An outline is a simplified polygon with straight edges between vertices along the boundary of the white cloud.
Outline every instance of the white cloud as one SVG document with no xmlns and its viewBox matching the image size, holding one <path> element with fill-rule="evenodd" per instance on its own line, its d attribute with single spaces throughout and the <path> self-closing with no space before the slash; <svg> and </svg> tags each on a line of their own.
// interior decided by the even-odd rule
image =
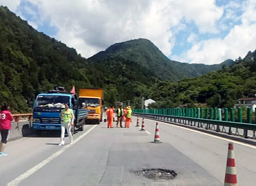
<svg viewBox="0 0 256 186">
<path fill-rule="evenodd" d="M 244 55 L 250 50 L 255 50 L 255 45 L 256 37 L 254 33 L 256 21 L 256 0 L 249 0 L 245 1 L 235 0 L 229 1 L 221 7 L 216 6 L 215 0 L 196 0 L 198 1 L 176 0 L 128 0 L 124 1 L 116 0 L 78 0 L 74 1 L 70 0 L 61 1 L 43 0 L 24 0 L 36 6 L 38 12 L 35 12 L 27 3 L 23 3 L 27 12 L 31 14 L 33 19 L 27 21 L 35 27 L 50 23 L 50 26 L 56 28 L 57 32 L 53 37 L 74 48 L 85 57 L 89 57 L 115 43 L 140 38 L 146 38 L 150 40 L 166 55 L 176 60 L 186 62 L 211 64 L 215 63 L 219 63 L 229 58 L 234 59 Z M 179 56 L 172 54 L 172 49 L 178 40 L 178 36 L 181 31 L 187 34 L 185 38 L 182 42 L 190 42 L 193 46 Z M 0 0 L 0 4 L 7 6 L 13 11 L 17 11 L 17 7 L 21 2 L 18 0 L 6 1 Z M 199 30 L 192 30 L 188 27 L 188 23 L 194 25 Z M 207 34 L 215 37 L 206 39 Z M 240 10 L 240 15 L 236 14 Z M 222 36 L 225 31 L 226 36 Z M 241 25 L 234 25 L 239 23 Z M 221 38 L 219 34 L 222 34 Z"/>
<path fill-rule="evenodd" d="M 65 1 L 37 0 L 27 0 L 31 3 L 38 6 L 41 22 L 49 20 L 51 25 L 57 28 L 58 32 L 55 37 L 68 45 L 77 49 L 83 56 L 88 57 L 99 51 L 104 49 L 112 44 L 132 39 L 142 38 L 146 38 L 150 40 L 167 56 L 171 55 L 171 51 L 175 43 L 175 33 L 186 28 L 185 23 L 181 23 L 184 19 L 189 22 L 193 21 L 197 24 L 201 32 L 217 32 L 216 22 L 222 14 L 222 9 L 214 5 L 214 0 L 207 1 L 201 0 L 196 2 L 186 1 L 176 1 L 164 0 L 160 1 L 154 0 L 129 0 L 125 1 L 115 0 L 110 1 L 106 0 L 79 0 L 73 1 L 69 0 Z"/>
<path fill-rule="evenodd" d="M 230 32 L 223 40 L 219 38 L 206 40 L 197 43 L 193 45 L 191 49 L 185 52 L 180 56 L 174 56 L 175 60 L 191 61 L 191 63 L 195 63 L 214 64 L 222 62 L 227 59 L 237 59 L 239 56 L 244 57 L 249 50 L 255 50 L 256 32 L 255 34 L 256 27 L 256 23 L 251 25 L 247 25 L 235 26 Z"/>
<path fill-rule="evenodd" d="M 7 6 L 9 10 L 10 9 L 12 12 L 16 12 L 17 8 L 20 4 L 20 1 L 22 0 L 0 0 L 0 5 Z"/>
</svg>

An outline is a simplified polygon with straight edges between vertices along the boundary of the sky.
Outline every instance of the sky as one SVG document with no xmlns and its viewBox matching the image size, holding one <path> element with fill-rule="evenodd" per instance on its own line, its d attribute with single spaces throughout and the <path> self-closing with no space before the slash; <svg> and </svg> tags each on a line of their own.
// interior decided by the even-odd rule
<svg viewBox="0 0 256 186">
<path fill-rule="evenodd" d="M 256 0 L 0 0 L 0 5 L 6 6 L 13 12 L 25 20 L 33 27 L 37 30 L 64 43 L 69 47 L 75 48 L 83 57 L 88 58 L 97 53 L 104 50 L 114 43 L 124 42 L 134 39 L 143 38 L 148 39 L 158 47 L 169 59 L 189 63 L 217 64 L 222 62 L 227 59 L 235 60 L 239 57 L 245 57 L 248 52 L 256 50 Z"/>
</svg>

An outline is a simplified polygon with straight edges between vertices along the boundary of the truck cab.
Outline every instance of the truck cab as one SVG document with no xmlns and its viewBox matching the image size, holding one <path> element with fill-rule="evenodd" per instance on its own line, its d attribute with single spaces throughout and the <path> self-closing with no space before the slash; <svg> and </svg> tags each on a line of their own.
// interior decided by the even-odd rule
<svg viewBox="0 0 256 186">
<path fill-rule="evenodd" d="M 102 121 L 103 113 L 103 89 L 80 89 L 79 92 L 79 104 L 81 105 L 85 105 L 85 106 L 88 110 L 88 116 L 86 122 L 89 123 L 94 123 L 98 124 Z"/>
</svg>

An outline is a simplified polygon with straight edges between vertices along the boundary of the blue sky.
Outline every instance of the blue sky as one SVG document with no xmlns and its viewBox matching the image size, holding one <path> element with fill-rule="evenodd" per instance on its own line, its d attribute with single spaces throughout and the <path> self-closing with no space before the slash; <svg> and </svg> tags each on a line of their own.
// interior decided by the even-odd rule
<svg viewBox="0 0 256 186">
<path fill-rule="evenodd" d="M 254 51 L 256 48 L 256 32 L 256 18 L 255 14 L 256 6 L 256 0 L 183 0 L 176 1 L 166 0 L 128 0 L 124 1 L 116 0 L 78 0 L 74 1 L 70 0 L 61 1 L 57 0 L 53 1 L 49 0 L 0 0 L 0 5 L 6 6 L 36 29 L 64 43 L 68 46 L 76 49 L 82 56 L 87 58 L 105 49 L 114 43 L 127 41 L 132 39 L 145 38 L 151 41 L 170 59 L 182 62 L 193 63 L 215 64 L 220 63 L 227 59 L 237 59 L 239 56 L 244 57 L 248 51 Z"/>
</svg>

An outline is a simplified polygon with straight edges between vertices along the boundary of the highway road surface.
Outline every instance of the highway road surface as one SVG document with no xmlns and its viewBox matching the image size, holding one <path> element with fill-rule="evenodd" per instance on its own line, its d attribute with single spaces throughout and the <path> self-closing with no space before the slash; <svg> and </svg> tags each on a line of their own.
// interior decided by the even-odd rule
<svg viewBox="0 0 256 186">
<path fill-rule="evenodd" d="M 117 128 L 107 129 L 107 124 L 103 122 L 99 125 L 86 125 L 83 132 L 78 132 L 74 135 L 75 141 L 71 146 L 67 137 L 65 146 L 58 146 L 59 140 L 58 133 L 46 133 L 39 137 L 32 136 L 23 138 L 9 142 L 6 151 L 9 155 L 5 157 L 0 157 L 0 185 L 44 186 L 59 185 L 172 185 L 203 185 L 207 186 L 214 185 L 223 185 L 225 175 L 228 147 L 228 143 L 232 141 L 211 135 L 169 124 L 159 122 L 160 138 L 161 144 L 153 143 L 155 132 L 155 125 L 156 121 L 145 119 L 145 127 L 146 131 L 140 131 L 140 127 L 135 127 L 136 116 L 130 128 Z M 245 186 L 256 186 L 256 146 L 240 143 L 234 141 L 234 149 L 237 173 L 238 185 Z"/>
</svg>

